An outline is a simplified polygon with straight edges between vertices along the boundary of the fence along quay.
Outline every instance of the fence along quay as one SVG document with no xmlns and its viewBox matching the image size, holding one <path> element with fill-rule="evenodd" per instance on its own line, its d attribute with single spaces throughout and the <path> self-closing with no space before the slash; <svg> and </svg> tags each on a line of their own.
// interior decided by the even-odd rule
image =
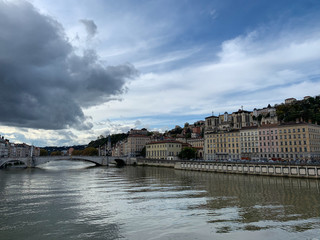
<svg viewBox="0 0 320 240">
<path fill-rule="evenodd" d="M 289 177 L 310 178 L 320 178 L 320 165 L 292 165 L 288 164 L 256 163 L 249 163 L 227 162 L 219 162 L 197 161 L 179 161 L 157 160 L 141 159 L 137 161 L 137 165 L 151 166 L 166 167 L 173 167 L 178 170 L 204 171 L 207 172 L 217 172 L 222 173 L 241 174 L 260 175 L 267 176 Z"/>
</svg>

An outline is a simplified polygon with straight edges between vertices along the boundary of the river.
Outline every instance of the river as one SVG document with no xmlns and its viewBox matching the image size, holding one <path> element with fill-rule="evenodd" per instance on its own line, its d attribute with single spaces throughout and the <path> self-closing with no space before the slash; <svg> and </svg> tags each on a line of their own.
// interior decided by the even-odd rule
<svg viewBox="0 0 320 240">
<path fill-rule="evenodd" d="M 320 239 L 320 180 L 240 175 L 176 170 L 169 168 L 143 167 L 93 167 L 88 163 L 62 161 L 48 163 L 34 169 L 9 169 L 0 171 L 0 240 L 22 239 L 26 240 L 63 239 L 102 239 L 106 240 L 119 239 L 141 240 L 176 239 L 260 239 Z"/>
</svg>

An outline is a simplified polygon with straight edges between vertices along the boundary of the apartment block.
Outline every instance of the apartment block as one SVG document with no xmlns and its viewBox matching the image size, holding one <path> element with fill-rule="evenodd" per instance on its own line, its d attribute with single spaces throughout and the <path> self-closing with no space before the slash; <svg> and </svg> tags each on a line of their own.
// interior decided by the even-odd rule
<svg viewBox="0 0 320 240">
<path fill-rule="evenodd" d="M 151 142 L 146 144 L 146 158 L 155 159 L 178 160 L 178 156 L 182 149 L 182 143 L 177 141 L 169 140 L 165 140 L 163 141 Z"/>
<path fill-rule="evenodd" d="M 302 161 L 311 160 L 320 160 L 320 126 L 312 124 L 304 123 L 296 123 L 294 124 L 288 124 L 280 125 L 278 130 L 279 138 L 279 154 L 281 158 L 291 161 L 292 160 L 304 160 Z"/>
<path fill-rule="evenodd" d="M 260 127 L 259 128 L 259 140 L 260 158 L 263 159 L 273 159 L 275 160 L 280 157 L 279 152 L 280 151 L 279 144 L 279 138 L 278 134 L 279 134 L 278 124 L 270 124 L 268 125 L 264 125 Z"/>
<path fill-rule="evenodd" d="M 259 143 L 258 128 L 257 126 L 253 126 L 251 127 L 245 127 L 240 130 L 240 141 L 241 157 L 242 159 L 253 160 L 258 160 L 260 156 L 259 155 Z"/>
<path fill-rule="evenodd" d="M 213 132 L 205 134 L 204 145 L 204 158 L 207 160 L 226 160 L 230 159 L 234 160 L 236 159 L 240 159 L 240 131 L 238 130 L 231 130 L 233 131 L 225 132 Z"/>
<path fill-rule="evenodd" d="M 127 139 L 124 144 L 124 155 L 128 156 L 133 157 L 139 156 L 142 150 L 150 140 L 150 137 L 149 137 L 145 135 L 129 135 Z"/>
</svg>

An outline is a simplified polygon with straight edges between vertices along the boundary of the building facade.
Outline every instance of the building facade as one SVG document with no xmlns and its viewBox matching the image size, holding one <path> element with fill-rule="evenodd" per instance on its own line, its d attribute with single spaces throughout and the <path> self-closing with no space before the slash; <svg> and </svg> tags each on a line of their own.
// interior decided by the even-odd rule
<svg viewBox="0 0 320 240">
<path fill-rule="evenodd" d="M 259 129 L 259 139 L 260 159 L 266 159 L 264 160 L 271 159 L 276 160 L 280 157 L 279 140 L 279 135 L 278 137 L 279 132 L 278 125 L 276 124 L 272 124 L 268 125 L 262 125 Z"/>
<path fill-rule="evenodd" d="M 257 160 L 292 161 L 298 161 L 302 162 L 309 161 L 320 161 L 320 126 L 318 125 L 306 123 L 291 123 L 287 124 L 267 124 L 259 126 L 245 127 L 240 130 L 236 130 L 221 132 L 206 132 L 204 143 L 204 158 L 207 160 L 245 159 L 250 160 Z"/>
<path fill-rule="evenodd" d="M 177 141 L 168 140 L 164 140 L 164 141 L 151 142 L 146 144 L 146 158 L 153 159 L 176 160 L 179 159 L 178 156 L 182 149 L 182 143 Z"/>
<path fill-rule="evenodd" d="M 203 152 L 204 146 L 204 139 L 202 138 L 190 138 L 192 139 L 187 139 L 187 143 L 191 145 L 193 148 L 197 150 L 197 159 L 203 159 L 204 155 L 204 150 Z"/>
<path fill-rule="evenodd" d="M 240 147 L 241 157 L 242 159 L 253 160 L 258 160 L 260 156 L 259 155 L 259 142 L 258 129 L 257 125 L 252 127 L 245 127 L 240 130 Z"/>
<path fill-rule="evenodd" d="M 126 156 L 135 157 L 140 156 L 140 154 L 142 150 L 150 140 L 150 137 L 149 137 L 145 135 L 129 135 L 127 139 L 124 144 L 124 155 Z"/>
<path fill-rule="evenodd" d="M 292 161 L 293 160 L 300 160 L 305 161 L 312 160 L 316 160 L 316 161 L 320 160 L 320 126 L 318 125 L 303 123 L 298 123 L 296 124 L 288 124 L 280 125 L 278 130 L 279 136 L 279 141 L 280 157 L 286 160 Z"/>
<path fill-rule="evenodd" d="M 207 160 L 235 160 L 240 158 L 240 146 L 239 142 L 240 138 L 240 131 L 238 130 L 231 130 L 233 131 L 225 132 L 214 132 L 205 134 L 204 145 L 204 159 Z"/>
</svg>

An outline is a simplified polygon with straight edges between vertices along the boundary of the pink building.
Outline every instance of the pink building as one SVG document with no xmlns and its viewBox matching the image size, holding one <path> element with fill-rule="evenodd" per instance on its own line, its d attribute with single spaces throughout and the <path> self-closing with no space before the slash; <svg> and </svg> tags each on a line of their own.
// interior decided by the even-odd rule
<svg viewBox="0 0 320 240">
<path fill-rule="evenodd" d="M 278 131 L 278 125 L 276 124 L 272 124 L 268 125 L 263 125 L 263 126 L 259 128 L 259 136 L 260 154 L 260 158 L 263 159 L 274 159 L 279 158 L 279 152 Z"/>
</svg>

